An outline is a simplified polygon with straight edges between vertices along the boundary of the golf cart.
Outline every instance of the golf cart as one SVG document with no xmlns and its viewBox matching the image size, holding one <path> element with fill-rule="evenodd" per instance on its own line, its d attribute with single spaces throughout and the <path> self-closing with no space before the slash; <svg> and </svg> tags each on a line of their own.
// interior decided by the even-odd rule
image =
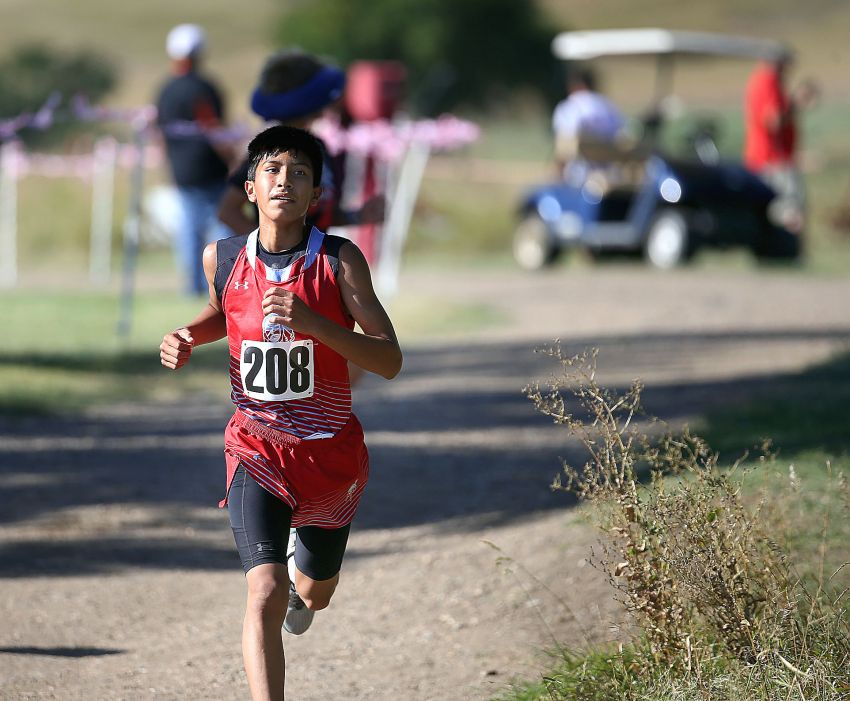
<svg viewBox="0 0 850 701">
<path fill-rule="evenodd" d="M 579 170 L 579 176 L 532 189 L 522 200 L 513 245 L 514 257 L 524 269 L 536 270 L 554 262 L 565 248 L 581 248 L 595 257 L 613 253 L 642 253 L 650 264 L 659 268 L 671 268 L 686 262 L 700 247 L 747 247 L 760 259 L 797 258 L 800 254 L 800 238 L 770 220 L 768 207 L 775 196 L 774 191 L 740 163 L 721 161 L 710 123 L 704 123 L 689 136 L 693 157 L 670 157 L 657 148 L 657 129 L 660 125 L 656 114 L 640 141 L 626 146 L 578 138 L 577 155 L 585 162 L 605 166 Z M 714 34 L 651 29 L 566 32 L 553 40 L 553 52 L 560 59 L 575 61 L 607 56 L 651 55 L 657 58 L 655 105 L 668 93 L 673 57 L 691 55 L 760 59 L 773 57 L 786 50 L 780 43 Z"/>
</svg>

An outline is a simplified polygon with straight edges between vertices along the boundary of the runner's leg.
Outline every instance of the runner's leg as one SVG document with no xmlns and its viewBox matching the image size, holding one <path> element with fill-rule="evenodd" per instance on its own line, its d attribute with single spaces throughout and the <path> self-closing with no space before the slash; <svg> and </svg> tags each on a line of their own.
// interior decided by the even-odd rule
<svg viewBox="0 0 850 701">
<path fill-rule="evenodd" d="M 234 476 L 229 493 L 228 502 L 231 525 L 244 570 L 248 589 L 242 643 L 244 664 L 252 697 L 255 701 L 277 699 L 283 699 L 285 663 L 281 628 L 289 600 L 289 579 L 286 568 L 286 552 L 292 513 L 290 507 L 262 488 L 240 465 Z"/>
<path fill-rule="evenodd" d="M 262 564 L 251 569 L 246 576 L 248 590 L 242 640 L 243 660 L 253 701 L 275 701 L 284 699 L 285 659 L 281 628 L 289 599 L 289 579 L 284 565 Z"/>
<path fill-rule="evenodd" d="M 315 580 L 303 574 L 296 569 L 296 575 L 295 582 L 296 590 L 308 608 L 314 611 L 322 610 L 328 606 L 339 581 L 339 573 L 327 580 Z"/>
<path fill-rule="evenodd" d="M 309 609 L 317 611 L 327 607 L 333 595 L 339 580 L 339 574 L 350 531 L 350 524 L 336 529 L 328 529 L 312 526 L 298 527 L 295 555 L 295 589 Z"/>
</svg>

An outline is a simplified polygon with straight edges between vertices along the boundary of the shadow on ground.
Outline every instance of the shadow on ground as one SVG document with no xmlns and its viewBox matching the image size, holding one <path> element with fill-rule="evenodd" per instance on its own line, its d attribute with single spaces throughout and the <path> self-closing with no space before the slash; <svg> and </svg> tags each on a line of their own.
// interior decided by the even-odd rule
<svg viewBox="0 0 850 701">
<path fill-rule="evenodd" d="M 119 654 L 123 654 L 126 650 L 91 647 L 47 647 L 17 646 L 15 647 L 0 647 L 0 654 L 36 655 L 40 656 L 74 658 L 95 657 L 99 657 Z"/>
<path fill-rule="evenodd" d="M 0 460 L 3 476 L 0 529 L 0 577 L 85 574 L 131 567 L 229 569 L 238 566 L 229 542 L 194 537 L 192 533 L 228 528 L 226 515 L 213 509 L 223 490 L 222 430 L 230 412 L 225 402 L 215 406 L 125 407 L 102 416 L 73 419 L 0 419 Z M 364 529 L 445 524 L 455 530 L 507 523 L 541 511 L 571 507 L 568 496 L 548 489 L 563 456 L 574 462 L 582 460 L 564 430 L 537 414 L 521 390 L 533 377 L 544 377 L 554 369 L 552 361 L 533 352 L 534 343 L 441 346 L 407 352 L 404 372 L 393 384 L 370 378 L 357 388 L 356 409 L 372 443 L 372 474 L 355 526 Z M 599 346 L 602 382 L 607 370 L 621 376 L 669 370 L 710 346 L 754 344 L 771 354 L 774 345 L 802 339 L 796 331 L 726 335 L 643 335 L 572 342 L 565 347 L 569 352 Z M 674 423 L 751 397 L 790 377 L 761 375 L 725 381 L 675 382 L 648 386 L 643 397 L 648 412 Z M 140 538 L 129 526 L 104 527 L 96 533 L 62 526 L 62 517 L 82 507 L 101 508 L 110 506 L 151 512 L 146 528 L 165 527 L 165 536 Z M 804 337 L 840 342 L 849 338 L 846 332 L 829 331 Z"/>
</svg>

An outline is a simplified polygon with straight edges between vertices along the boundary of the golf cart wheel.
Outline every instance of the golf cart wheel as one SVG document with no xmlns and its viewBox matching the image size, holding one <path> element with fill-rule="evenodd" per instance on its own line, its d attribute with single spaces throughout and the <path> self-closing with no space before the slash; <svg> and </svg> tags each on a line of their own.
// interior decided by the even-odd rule
<svg viewBox="0 0 850 701">
<path fill-rule="evenodd" d="M 523 269 L 532 271 L 541 269 L 553 263 L 561 252 L 556 245 L 553 237 L 544 221 L 534 214 L 526 214 L 516 227 L 513 242 L 513 252 L 515 259 Z"/>
<path fill-rule="evenodd" d="M 689 259 L 693 252 L 691 239 L 685 217 L 679 211 L 667 210 L 657 214 L 650 225 L 644 244 L 644 254 L 649 263 L 659 269 L 670 269 L 683 264 Z"/>
</svg>

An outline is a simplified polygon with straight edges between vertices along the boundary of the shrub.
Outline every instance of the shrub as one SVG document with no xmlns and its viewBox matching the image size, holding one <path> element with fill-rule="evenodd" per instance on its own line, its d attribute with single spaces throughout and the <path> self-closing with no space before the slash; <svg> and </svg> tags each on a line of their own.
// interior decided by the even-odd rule
<svg viewBox="0 0 850 701">
<path fill-rule="evenodd" d="M 812 589 L 797 575 L 788 557 L 781 519 L 765 497 L 754 504 L 741 495 L 742 464 L 725 471 L 718 468 L 718 458 L 705 441 L 687 430 L 650 439 L 652 433 L 640 405 L 642 386 L 637 381 L 621 394 L 602 388 L 597 381 L 595 351 L 567 357 L 557 345 L 542 351 L 558 362 L 562 372 L 543 388 L 535 384 L 526 390 L 537 409 L 578 436 L 590 457 L 581 469 L 565 463 L 553 487 L 572 492 L 585 502 L 606 539 L 594 564 L 604 571 L 641 634 L 625 653 L 587 657 L 595 662 L 589 667 L 567 657 L 561 673 L 546 680 L 551 699 L 599 699 L 590 689 L 613 685 L 626 698 L 774 698 L 839 699 L 850 693 L 850 630 L 838 595 L 828 590 L 822 577 Z M 577 684 L 592 668 L 596 684 Z M 789 489 L 800 488 L 792 470 Z M 839 475 L 836 488 L 847 490 L 845 480 Z M 766 453 L 757 464 L 772 462 Z M 571 408 L 571 396 L 579 406 Z"/>
<path fill-rule="evenodd" d="M 518 90 L 527 103 L 529 95 L 537 95 L 549 88 L 550 98 L 561 94 L 563 87 L 551 79 L 558 74 L 550 46 L 557 29 L 535 3 L 515 2 L 511 0 L 315 0 L 311 2 L 288 3 L 280 21 L 276 39 L 283 45 L 298 45 L 309 51 L 333 56 L 344 65 L 357 60 L 400 60 L 410 72 L 414 108 L 421 114 L 432 115 L 461 106 L 492 109 L 516 100 Z"/>
<path fill-rule="evenodd" d="M 92 102 L 96 102 L 114 88 L 117 81 L 116 69 L 109 60 L 88 50 L 63 53 L 42 44 L 26 44 L 13 49 L 9 55 L 0 61 L 0 119 L 14 117 L 23 112 L 34 112 L 43 106 L 52 94 L 58 93 L 67 100 L 77 94 L 85 95 Z M 54 142 L 66 135 L 71 128 L 83 126 L 78 123 L 69 122 L 66 114 L 59 111 L 59 121 L 48 131 L 24 130 L 20 135 L 26 142 L 43 144 Z"/>
</svg>

